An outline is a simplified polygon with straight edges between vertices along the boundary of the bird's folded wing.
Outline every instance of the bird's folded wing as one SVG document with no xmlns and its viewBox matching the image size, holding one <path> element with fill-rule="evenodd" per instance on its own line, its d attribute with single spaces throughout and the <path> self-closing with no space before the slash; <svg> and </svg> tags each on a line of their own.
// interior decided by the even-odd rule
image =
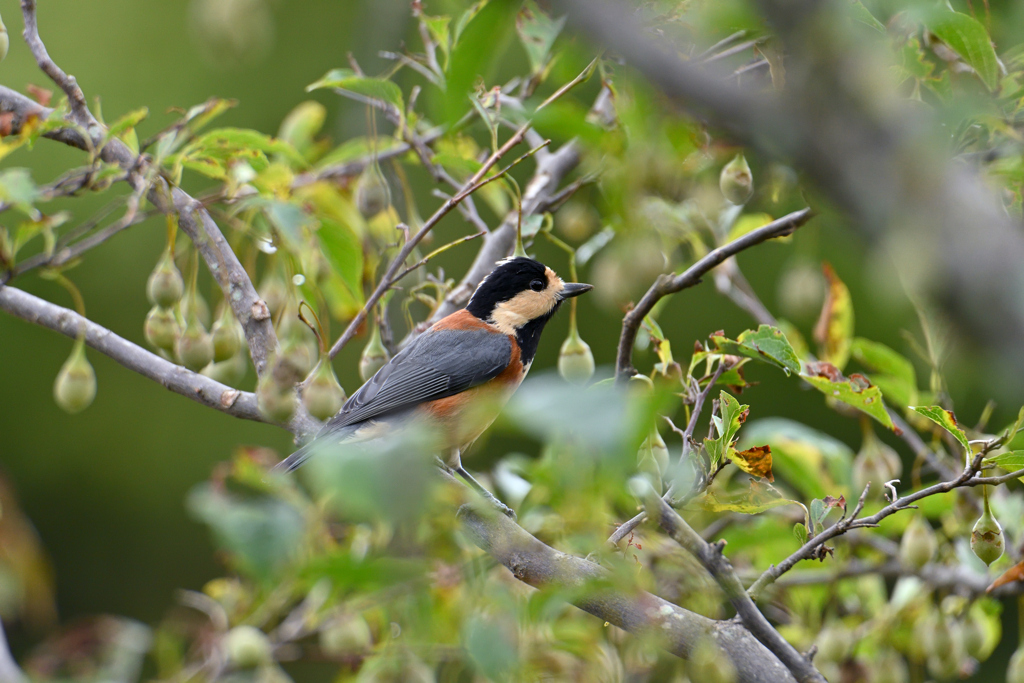
<svg viewBox="0 0 1024 683">
<path fill-rule="evenodd" d="M 451 396 L 495 378 L 507 368 L 512 356 L 511 340 L 508 336 L 478 329 L 468 330 L 445 329 L 425 332 L 410 346 L 397 355 L 383 367 L 348 400 L 340 412 L 325 425 L 323 432 L 329 432 L 376 417 L 410 408 L 422 403 Z"/>
</svg>

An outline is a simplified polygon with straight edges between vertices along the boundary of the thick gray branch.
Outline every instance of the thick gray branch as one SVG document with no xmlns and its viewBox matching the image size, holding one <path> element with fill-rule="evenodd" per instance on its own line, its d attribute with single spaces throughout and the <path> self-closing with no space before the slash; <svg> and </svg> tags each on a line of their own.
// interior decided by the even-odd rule
<svg viewBox="0 0 1024 683">
<path fill-rule="evenodd" d="M 608 572 L 597 564 L 555 550 L 534 537 L 505 516 L 488 511 L 483 513 L 464 505 L 459 512 L 459 516 L 474 542 L 511 571 L 518 580 L 535 587 L 552 586 L 588 589 L 578 593 L 573 603 L 584 611 L 637 635 L 657 633 L 671 653 L 686 659 L 703 638 L 712 637 L 730 658 L 738 673 L 738 683 L 787 683 L 795 680 L 784 665 L 740 624 L 734 621 L 715 621 L 691 612 L 644 591 L 624 591 L 601 585 L 609 576 Z"/>
</svg>

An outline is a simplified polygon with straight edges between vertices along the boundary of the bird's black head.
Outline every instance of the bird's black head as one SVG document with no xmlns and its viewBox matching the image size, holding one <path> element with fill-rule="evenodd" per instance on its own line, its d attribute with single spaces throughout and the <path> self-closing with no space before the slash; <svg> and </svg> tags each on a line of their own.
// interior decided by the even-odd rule
<svg viewBox="0 0 1024 683">
<path fill-rule="evenodd" d="M 503 332 L 516 337 L 521 348 L 523 363 L 529 363 L 533 359 L 543 327 L 558 309 L 564 300 L 593 289 L 591 285 L 576 283 L 565 283 L 549 268 L 535 260 L 524 257 L 514 257 L 500 262 L 494 271 L 481 282 L 467 306 L 467 310 L 475 316 L 494 325 Z"/>
</svg>

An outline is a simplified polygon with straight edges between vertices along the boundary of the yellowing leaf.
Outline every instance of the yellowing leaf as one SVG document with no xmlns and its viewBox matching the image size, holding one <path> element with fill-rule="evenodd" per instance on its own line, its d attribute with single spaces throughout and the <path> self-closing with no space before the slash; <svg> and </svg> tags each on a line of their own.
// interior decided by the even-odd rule
<svg viewBox="0 0 1024 683">
<path fill-rule="evenodd" d="M 828 285 L 826 296 L 820 316 L 814 330 L 814 337 L 819 346 L 819 355 L 822 360 L 830 362 L 841 370 L 845 367 L 850 355 L 851 342 L 854 328 L 854 316 L 851 297 L 848 289 L 829 264 L 825 262 L 823 269 Z"/>
<path fill-rule="evenodd" d="M 771 482 L 775 482 L 772 470 L 772 453 L 769 444 L 761 446 L 755 446 L 743 451 L 737 451 L 731 448 L 730 457 L 741 470 L 758 477 L 764 478 Z"/>
<path fill-rule="evenodd" d="M 946 410 L 940 406 L 919 406 L 913 408 L 914 411 L 934 422 L 953 435 L 956 439 L 965 449 L 965 453 L 966 457 L 970 457 L 972 451 L 967 437 L 965 433 L 959 426 L 954 414 L 950 411 Z"/>
<path fill-rule="evenodd" d="M 891 430 L 895 430 L 893 423 L 884 404 L 881 391 L 864 376 L 855 372 L 848 379 L 833 364 L 823 361 L 806 363 L 800 376 L 809 383 L 827 396 L 858 409 L 874 418 Z"/>
</svg>

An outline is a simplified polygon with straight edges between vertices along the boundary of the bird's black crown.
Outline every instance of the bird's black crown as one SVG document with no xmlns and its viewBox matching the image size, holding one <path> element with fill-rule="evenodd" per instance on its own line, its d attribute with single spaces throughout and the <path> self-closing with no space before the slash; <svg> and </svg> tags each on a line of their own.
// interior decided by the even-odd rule
<svg viewBox="0 0 1024 683">
<path fill-rule="evenodd" d="M 525 257 L 516 257 L 502 261 L 478 287 L 467 306 L 467 310 L 480 319 L 488 319 L 498 304 L 510 300 L 520 293 L 529 290 L 545 289 L 549 284 L 546 266 L 535 260 Z"/>
</svg>

